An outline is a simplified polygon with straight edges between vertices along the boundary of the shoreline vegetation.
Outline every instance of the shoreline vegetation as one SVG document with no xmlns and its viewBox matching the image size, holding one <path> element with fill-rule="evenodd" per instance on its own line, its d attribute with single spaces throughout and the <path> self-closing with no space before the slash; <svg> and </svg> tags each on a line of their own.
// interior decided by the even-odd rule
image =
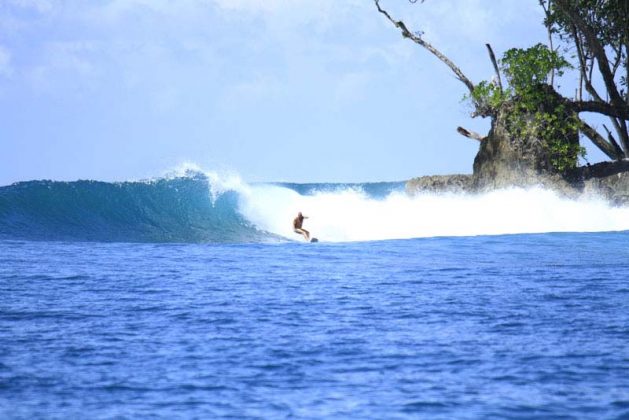
<svg viewBox="0 0 629 420">
<path fill-rule="evenodd" d="M 613 205 L 629 205 L 629 2 L 622 0 L 595 2 L 588 0 L 538 0 L 544 12 L 543 24 L 548 33 L 547 45 L 539 43 L 527 48 L 510 48 L 498 60 L 490 44 L 485 44 L 495 74 L 492 80 L 473 83 L 455 62 L 426 40 L 422 31 L 410 30 L 402 20 L 397 20 L 383 6 L 384 0 L 374 0 L 377 10 L 400 31 L 402 36 L 426 50 L 442 62 L 467 89 L 464 98 L 472 107 L 471 117 L 491 118 L 491 127 L 487 136 L 457 127 L 458 133 L 479 143 L 479 150 L 474 160 L 472 175 L 425 176 L 408 180 L 405 190 L 411 194 L 426 192 L 454 192 L 473 193 L 513 187 L 526 188 L 540 186 L 572 198 L 595 195 L 605 198 Z M 588 163 L 582 141 L 589 141 L 610 160 L 594 164 Z M 559 91 L 564 74 L 577 89 L 568 96 Z M 432 0 L 409 0 L 410 3 L 424 3 Z M 580 158 L 587 163 L 580 167 Z"/>
</svg>

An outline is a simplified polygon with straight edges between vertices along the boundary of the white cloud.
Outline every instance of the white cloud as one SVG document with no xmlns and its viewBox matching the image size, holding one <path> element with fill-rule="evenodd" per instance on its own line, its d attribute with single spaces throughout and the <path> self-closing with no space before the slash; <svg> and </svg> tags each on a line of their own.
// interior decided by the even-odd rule
<svg viewBox="0 0 629 420">
<path fill-rule="evenodd" d="M 260 12 L 273 12 L 291 5 L 291 4 L 297 4 L 302 3 L 301 1 L 279 0 L 212 0 L 216 5 L 225 10 L 231 10 L 251 12 L 255 13 Z"/>
<path fill-rule="evenodd" d="M 176 110 L 181 102 L 181 94 L 180 90 L 174 87 L 163 87 L 160 89 L 154 90 L 152 93 L 152 100 L 151 104 L 154 110 L 162 114 L 166 114 Z"/>
<path fill-rule="evenodd" d="M 98 73 L 97 68 L 93 61 L 94 57 L 99 51 L 98 45 L 94 42 L 78 41 L 56 41 L 45 44 L 43 55 L 38 64 L 24 70 L 25 75 L 32 87 L 41 92 L 50 92 L 56 90 L 56 84 L 63 80 L 72 80 L 72 86 L 95 87 L 94 82 L 95 77 Z M 66 86 L 62 82 L 60 86 Z"/>
<path fill-rule="evenodd" d="M 0 45 L 0 76 L 4 76 L 6 77 L 10 76 L 13 72 L 11 61 L 11 53 L 7 48 Z"/>
<path fill-rule="evenodd" d="M 319 18 L 330 15 L 340 14 L 349 9 L 359 6 L 372 6 L 369 1 L 365 4 L 365 0 L 345 0 L 341 2 L 337 0 L 179 0 L 175 1 L 169 0 L 111 0 L 98 8 L 106 13 L 111 17 L 115 17 L 133 10 L 149 10 L 160 13 L 180 15 L 193 10 L 208 10 L 217 8 L 223 11 L 237 12 L 244 14 L 274 14 L 279 13 L 284 14 L 288 12 L 296 18 L 302 17 Z M 16 3 L 35 4 L 40 0 L 9 0 Z M 46 3 L 50 3 L 54 0 L 42 0 Z"/>
<path fill-rule="evenodd" d="M 366 91 L 373 78 L 372 74 L 368 72 L 363 71 L 359 72 L 353 72 L 342 75 L 337 82 L 335 94 L 335 102 L 338 104 L 354 103 L 360 101 L 366 95 Z"/>
<path fill-rule="evenodd" d="M 45 14 L 53 11 L 55 7 L 55 3 L 59 3 L 59 0 L 4 0 L 6 6 L 8 6 L 8 9 L 20 9 L 27 10 L 42 14 Z"/>
<path fill-rule="evenodd" d="M 59 41 L 48 44 L 48 54 L 50 58 L 50 62 L 54 68 L 69 70 L 75 73 L 84 74 L 82 75 L 93 73 L 94 67 L 89 56 L 98 50 L 96 43 L 84 41 Z"/>
<path fill-rule="evenodd" d="M 5 0 L 9 6 L 33 10 L 37 12 L 42 13 L 50 12 L 53 8 L 53 0 Z"/>
<path fill-rule="evenodd" d="M 541 26 L 541 9 L 536 2 L 528 2 L 508 0 L 495 0 L 491 3 L 484 0 L 453 0 L 449 1 L 435 0 L 410 5 L 404 1 L 404 7 L 400 7 L 400 3 L 393 0 L 382 0 L 381 5 L 389 11 L 394 19 L 403 20 L 411 31 L 415 30 L 424 32 L 426 41 L 433 43 L 437 48 L 445 50 L 463 45 L 465 46 L 497 41 L 502 37 L 508 37 L 510 29 L 515 25 L 526 24 L 529 28 L 532 22 L 530 16 L 539 17 L 538 21 Z"/>
<path fill-rule="evenodd" d="M 282 94 L 286 93 L 282 82 L 272 75 L 256 73 L 253 77 L 247 80 L 234 84 L 227 87 L 223 98 L 222 105 L 234 108 L 238 108 L 243 106 L 243 104 L 255 105 L 276 100 L 281 97 Z"/>
<path fill-rule="evenodd" d="M 319 30 L 325 30 L 336 24 L 342 24 L 348 26 L 361 25 L 357 18 L 365 16 L 364 11 L 373 7 L 372 1 L 360 0 L 345 0 L 341 1 L 335 0 L 210 0 L 219 10 L 241 19 L 243 16 L 262 17 L 270 28 L 283 29 L 290 31 L 300 26 L 309 25 Z"/>
<path fill-rule="evenodd" d="M 146 11 L 150 11 L 162 14 L 168 14 L 172 16 L 176 16 L 192 9 L 202 8 L 208 4 L 207 0 L 179 0 L 175 2 L 168 0 L 113 0 L 103 6 L 96 9 L 97 12 L 108 18 L 117 18 L 124 14 L 135 10 Z"/>
</svg>

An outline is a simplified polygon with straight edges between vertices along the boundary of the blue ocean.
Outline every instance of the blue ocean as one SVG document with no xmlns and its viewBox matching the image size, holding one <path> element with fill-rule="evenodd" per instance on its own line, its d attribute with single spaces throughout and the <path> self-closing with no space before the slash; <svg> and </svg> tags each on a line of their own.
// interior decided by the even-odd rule
<svg viewBox="0 0 629 420">
<path fill-rule="evenodd" d="M 189 171 L 151 180 L 113 183 L 92 181 L 31 181 L 0 187 L 0 413 L 1 419 L 66 418 L 388 418 L 629 418 L 629 208 L 613 207 L 593 196 L 572 201 L 541 189 L 497 191 L 482 195 L 432 194 L 406 195 L 403 183 L 331 184 L 245 183 L 237 176 Z M 309 217 L 303 225 L 321 242 L 309 244 L 292 231 L 291 221 L 299 210 Z"/>
</svg>

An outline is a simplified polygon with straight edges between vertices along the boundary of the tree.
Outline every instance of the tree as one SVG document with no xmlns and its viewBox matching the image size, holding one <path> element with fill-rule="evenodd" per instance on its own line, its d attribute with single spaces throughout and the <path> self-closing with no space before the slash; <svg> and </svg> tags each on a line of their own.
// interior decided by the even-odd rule
<svg viewBox="0 0 629 420">
<path fill-rule="evenodd" d="M 577 112 L 593 112 L 608 116 L 616 132 L 616 138 L 605 125 L 607 139 L 586 124 L 582 131 L 589 139 L 611 158 L 629 158 L 629 133 L 627 125 L 629 118 L 629 95 L 627 87 L 629 72 L 629 0 L 580 0 L 576 1 L 562 0 L 539 0 L 546 13 L 545 24 L 551 34 L 558 34 L 560 38 L 574 54 L 578 62 L 580 90 L 571 104 Z M 604 91 L 602 95 L 595 87 L 595 80 L 602 80 Z M 590 96 L 590 100 L 582 101 L 582 85 Z M 620 138 L 621 148 L 616 140 Z"/>
<path fill-rule="evenodd" d="M 493 126 L 488 137 L 458 127 L 458 131 L 465 136 L 481 140 L 481 155 L 484 142 L 500 131 L 517 152 L 511 155 L 539 171 L 546 171 L 565 174 L 577 166 L 578 156 L 584 154 L 584 149 L 580 146 L 578 133 L 582 134 L 612 160 L 629 159 L 629 95 L 627 85 L 629 77 L 629 0 L 538 0 L 545 13 L 544 24 L 549 32 L 549 46 L 538 44 L 526 49 L 511 49 L 505 52 L 501 59 L 497 61 L 490 45 L 486 46 L 496 74 L 494 80 L 473 83 L 454 62 L 425 40 L 422 33 L 410 31 L 403 21 L 394 19 L 381 5 L 381 0 L 374 0 L 377 9 L 401 31 L 402 35 L 429 51 L 445 64 L 467 88 L 467 98 L 472 102 L 474 109 L 472 116 L 491 117 Z M 560 94 L 553 87 L 555 77 L 571 70 L 576 71 L 580 86 L 584 87 L 587 94 L 585 99 L 581 87 L 571 99 Z M 614 133 L 604 125 L 605 136 L 586 122 L 584 113 L 594 113 L 610 118 Z M 571 53 L 576 62 L 572 64 L 562 56 L 561 52 Z"/>
</svg>

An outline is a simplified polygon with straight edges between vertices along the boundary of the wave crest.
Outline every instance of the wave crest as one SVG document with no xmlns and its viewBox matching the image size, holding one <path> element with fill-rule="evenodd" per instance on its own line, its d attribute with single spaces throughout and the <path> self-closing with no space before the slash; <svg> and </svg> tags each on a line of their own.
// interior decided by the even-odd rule
<svg viewBox="0 0 629 420">
<path fill-rule="evenodd" d="M 197 167 L 185 167 L 164 177 L 144 181 L 112 183 L 89 181 L 66 182 L 38 181 L 23 182 L 0 188 L 0 237 L 7 239 L 120 241 L 141 242 L 262 242 L 282 240 L 302 240 L 292 230 L 292 220 L 299 210 L 310 217 L 304 227 L 321 240 L 331 242 L 360 241 L 440 236 L 485 235 L 522 233 L 615 231 L 629 230 L 629 207 L 610 207 L 606 202 L 594 198 L 575 201 L 562 198 L 549 191 L 541 189 L 509 189 L 478 195 L 442 194 L 422 194 L 412 197 L 404 194 L 404 183 L 330 184 L 246 184 L 235 174 L 223 175 L 202 172 Z"/>
</svg>

